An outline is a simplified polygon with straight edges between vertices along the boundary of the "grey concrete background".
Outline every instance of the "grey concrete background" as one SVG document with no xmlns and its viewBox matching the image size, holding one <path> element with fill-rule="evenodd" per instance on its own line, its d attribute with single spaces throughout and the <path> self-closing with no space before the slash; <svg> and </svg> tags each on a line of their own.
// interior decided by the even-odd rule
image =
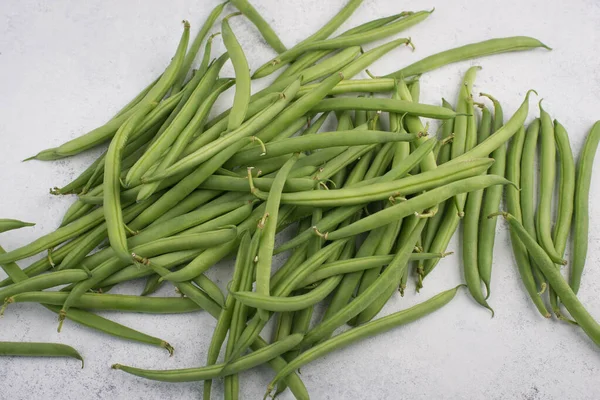
<svg viewBox="0 0 600 400">
<path fill-rule="evenodd" d="M 19 161 L 42 149 L 57 145 L 103 123 L 165 67 L 173 53 L 181 31 L 180 19 L 190 19 L 194 33 L 217 1 L 77 1 L 3 0 L 0 4 L 0 206 L 2 216 L 38 222 L 36 227 L 3 234 L 0 240 L 6 249 L 13 249 L 55 229 L 73 198 L 49 196 L 48 188 L 70 182 L 100 151 L 52 163 Z M 461 292 L 453 302 L 434 315 L 334 353 L 303 368 L 302 377 L 314 399 L 599 399 L 600 352 L 578 328 L 540 317 L 530 303 L 517 274 L 504 223 L 498 223 L 491 303 L 496 311 L 495 319 Z M 600 3 L 595 0 L 558 1 L 511 0 L 497 1 L 418 1 L 366 0 L 342 30 L 366 21 L 401 11 L 436 7 L 435 13 L 426 21 L 406 32 L 418 46 L 414 53 L 401 47 L 372 66 L 373 73 L 384 74 L 440 50 L 494 37 L 530 34 L 555 49 L 502 55 L 452 65 L 422 76 L 422 101 L 437 104 L 442 96 L 454 101 L 462 74 L 472 65 L 482 65 L 473 92 L 488 91 L 502 101 L 507 117 L 513 114 L 528 89 L 537 89 L 548 111 L 567 127 L 577 154 L 590 127 L 600 116 Z M 167 340 L 177 348 L 173 359 L 160 349 L 114 339 L 67 322 L 61 334 L 56 333 L 56 317 L 37 305 L 12 305 L 0 323 L 0 340 L 61 342 L 77 347 L 87 360 L 82 371 L 75 360 L 1 359 L 0 399 L 192 399 L 201 396 L 202 383 L 166 384 L 141 380 L 109 368 L 115 361 L 148 368 L 181 368 L 202 365 L 215 321 L 205 313 L 165 316 L 106 314 L 115 320 Z M 253 1 L 288 47 L 315 31 L 343 5 L 343 0 L 325 1 L 257 0 Z M 580 296 L 593 315 L 600 319 L 600 242 L 598 194 L 600 186 L 592 184 L 590 248 Z M 456 237 L 448 247 L 458 253 L 442 261 L 417 296 L 411 285 L 405 298 L 395 296 L 381 314 L 386 314 L 411 306 L 462 281 Z M 247 21 L 238 17 L 230 22 L 247 53 L 252 70 L 274 55 Z M 260 399 L 272 374 L 268 368 L 258 368 L 241 376 L 242 399 Z M 224 288 L 232 268 L 226 261 L 209 272 Z M 117 293 L 140 293 L 143 281 L 117 288 Z M 231 101 L 230 94 L 219 101 L 217 109 L 224 109 Z M 213 55 L 224 51 L 220 40 L 215 40 Z M 159 294 L 174 295 L 172 287 L 164 287 Z M 594 169 L 594 182 L 599 181 L 600 163 Z M 215 397 L 222 395 L 221 383 L 215 384 Z M 257 90 L 270 79 L 252 83 Z M 532 100 L 530 119 L 538 114 Z"/>
</svg>

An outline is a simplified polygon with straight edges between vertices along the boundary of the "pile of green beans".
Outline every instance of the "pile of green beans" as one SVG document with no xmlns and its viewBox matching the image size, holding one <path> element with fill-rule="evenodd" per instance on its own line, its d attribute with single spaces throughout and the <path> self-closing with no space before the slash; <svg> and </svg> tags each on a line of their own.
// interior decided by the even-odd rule
<svg viewBox="0 0 600 400">
<path fill-rule="evenodd" d="M 233 0 L 217 5 L 190 44 L 190 24 L 186 21 L 176 52 L 164 72 L 103 125 L 58 147 L 41 151 L 29 159 L 56 160 L 107 144 L 107 151 L 71 182 L 51 190 L 52 195 L 77 195 L 58 229 L 10 252 L 0 248 L 0 265 L 8 277 L 0 283 L 1 315 L 15 303 L 36 302 L 59 315 L 59 332 L 65 318 L 119 338 L 160 346 L 173 353 L 171 344 L 94 314 L 90 310 L 162 314 L 206 311 L 217 320 L 204 367 L 171 370 L 146 370 L 115 363 L 112 368 L 148 379 L 169 382 L 204 381 L 203 399 L 210 399 L 212 379 L 224 377 L 226 400 L 239 398 L 239 373 L 267 363 L 276 373 L 266 392 L 290 390 L 297 399 L 309 399 L 308 390 L 295 370 L 338 348 L 423 317 L 448 304 L 463 285 L 475 302 L 491 311 L 496 215 L 508 221 L 516 266 L 531 301 L 542 316 L 572 322 L 600 346 L 600 327 L 576 296 L 581 285 L 588 244 L 588 203 L 594 154 L 600 141 L 600 121 L 593 126 L 576 165 L 567 130 L 539 104 L 539 117 L 528 124 L 530 89 L 515 114 L 505 119 L 502 103 L 491 95 L 472 93 L 480 66 L 468 68 L 460 83 L 456 103 L 420 104 L 420 75 L 455 62 L 506 52 L 550 48 L 535 38 L 520 36 L 485 40 L 434 54 L 382 77 L 351 79 L 399 45 L 414 46 L 409 38 L 397 38 L 365 52 L 360 46 L 395 35 L 427 19 L 434 11 L 406 11 L 371 21 L 331 38 L 332 33 L 361 6 L 362 0 L 352 0 L 321 29 L 293 47 L 287 47 L 248 0 Z M 398 290 L 402 296 L 411 283 L 418 293 L 441 259 L 453 253 L 446 248 L 457 229 L 462 228 L 462 268 L 465 284 L 441 293 L 416 306 L 373 320 Z M 231 25 L 234 15 L 251 21 L 277 56 L 251 73 L 245 53 Z M 59 344 L 0 342 L 0 356 L 66 356 L 84 360 L 75 349 Z M 232 254 L 236 265 L 225 292 L 203 273 Z M 116 285 L 145 277 L 145 288 L 142 294 L 108 294 Z M 234 93 L 231 108 L 210 120 L 215 102 L 233 85 Z M 567 280 L 560 271 L 571 231 L 573 247 L 570 276 Z M 253 81 L 282 69 L 282 73 L 264 89 L 252 94 Z M 182 297 L 149 297 L 165 283 L 176 288 Z M 0 219 L 0 233 L 34 224 L 16 220 Z M 271 317 L 277 320 L 276 333 L 271 343 L 260 336 Z M 221 38 L 227 51 L 212 60 L 212 42 Z M 534 168 L 539 139 L 540 172 L 537 205 Z M 219 33 L 208 35 L 225 8 L 237 9 L 221 20 Z M 294 225 L 297 233 L 281 244 L 277 234 Z M 22 269 L 15 262 L 39 254 L 45 257 Z M 233 64 L 234 78 L 218 77 L 228 59 Z M 275 254 L 291 251 L 281 269 L 275 267 Z M 335 130 L 318 132 L 328 119 L 335 118 Z M 192 69 L 203 42 L 205 46 L 198 69 Z M 422 118 L 440 126 L 440 139 Z M 311 324 L 315 306 L 326 310 Z M 347 324 L 353 327 L 336 336 L 333 332 Z M 559 204 L 553 220 L 552 204 Z M 224 361 L 218 358 L 224 345 Z"/>
</svg>

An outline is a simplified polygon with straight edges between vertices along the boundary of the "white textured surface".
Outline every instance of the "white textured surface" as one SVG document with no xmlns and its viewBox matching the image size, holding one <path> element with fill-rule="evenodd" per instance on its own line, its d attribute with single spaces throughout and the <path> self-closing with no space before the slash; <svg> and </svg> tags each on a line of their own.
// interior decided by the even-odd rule
<svg viewBox="0 0 600 400">
<path fill-rule="evenodd" d="M 3 0 L 0 4 L 0 144 L 1 216 L 38 222 L 36 227 L 4 234 L 0 239 L 5 249 L 13 249 L 55 229 L 72 198 L 49 196 L 47 188 L 66 184 L 86 166 L 98 152 L 52 163 L 19 161 L 39 150 L 57 145 L 103 123 L 165 67 L 173 52 L 181 31 L 180 19 L 190 19 L 194 33 L 217 1 L 79 1 Z M 512 258 L 505 224 L 499 223 L 496 245 L 491 303 L 497 314 L 493 320 L 462 291 L 453 302 L 434 315 L 331 354 L 303 368 L 302 377 L 314 399 L 595 399 L 599 398 L 600 352 L 578 328 L 539 317 L 521 284 Z M 398 49 L 371 67 L 376 74 L 384 74 L 437 51 L 488 38 L 516 35 L 535 36 L 555 49 L 551 52 L 541 50 L 496 56 L 449 66 L 423 76 L 421 102 L 438 103 L 442 96 L 455 100 L 460 77 L 470 65 L 482 65 L 473 92 L 486 91 L 501 99 L 507 118 L 516 110 L 528 88 L 537 89 L 548 111 L 568 128 L 575 153 L 580 150 L 585 135 L 600 113 L 600 4 L 596 0 L 552 1 L 515 0 L 495 1 L 445 0 L 417 1 L 367 0 L 342 29 L 385 15 L 435 6 L 437 10 L 429 19 L 405 33 L 413 38 L 418 50 Z M 112 363 L 119 362 L 149 368 L 181 368 L 202 365 L 215 322 L 207 313 L 166 316 L 111 314 L 111 318 L 169 341 L 177 350 L 173 359 L 160 349 L 115 339 L 67 322 L 61 334 L 56 333 L 56 316 L 36 305 L 12 305 L 0 323 L 0 340 L 54 341 L 74 345 L 86 359 L 86 369 L 80 370 L 75 360 L 1 359 L 0 399 L 39 399 L 192 399 L 201 396 L 202 383 L 168 384 L 146 381 L 109 369 Z M 254 0 L 257 7 L 288 47 L 315 31 L 337 11 L 345 1 Z M 590 252 L 579 297 L 594 315 L 600 319 L 600 254 L 599 205 L 591 200 Z M 403 309 L 461 282 L 458 254 L 441 262 L 418 296 L 410 289 L 406 298 L 394 297 L 383 313 Z M 248 22 L 237 17 L 231 23 L 247 53 L 252 70 L 273 55 Z M 273 373 L 264 366 L 241 375 L 242 399 L 260 399 Z M 232 268 L 227 262 L 210 272 L 224 288 Z M 117 291 L 139 293 L 144 282 L 136 282 Z M 599 197 L 600 185 L 592 185 L 592 200 Z M 216 39 L 213 54 L 223 52 L 222 43 Z M 220 109 L 230 102 L 229 95 L 219 102 Z M 596 163 L 594 181 L 600 176 L 600 163 Z M 215 385 L 215 395 L 222 395 L 221 383 Z M 162 288 L 161 294 L 173 295 L 172 288 Z M 533 101 L 530 119 L 538 113 Z M 450 250 L 457 250 L 457 241 L 451 241 Z"/>
</svg>

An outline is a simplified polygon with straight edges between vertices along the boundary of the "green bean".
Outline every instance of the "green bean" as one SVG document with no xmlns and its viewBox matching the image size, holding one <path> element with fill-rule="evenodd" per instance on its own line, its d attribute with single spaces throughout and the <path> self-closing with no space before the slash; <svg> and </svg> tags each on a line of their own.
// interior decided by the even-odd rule
<svg viewBox="0 0 600 400">
<path fill-rule="evenodd" d="M 19 293 L 48 289 L 56 286 L 78 282 L 87 279 L 89 275 L 85 272 L 80 270 L 71 270 L 67 271 L 59 271 L 30 278 L 17 283 L 15 283 L 0 290 L 0 299 L 5 299 Z"/>
<path fill-rule="evenodd" d="M 155 220 L 150 226 L 152 226 L 169 220 L 175 217 L 182 215 L 200 207 L 221 194 L 222 192 L 213 190 L 199 189 L 193 192 L 185 198 L 174 207 Z"/>
<path fill-rule="evenodd" d="M 161 174 L 154 175 L 145 180 L 150 181 L 164 178 L 189 169 L 206 162 L 217 155 L 225 149 L 231 148 L 233 144 L 240 143 L 236 146 L 245 145 L 240 139 L 253 135 L 258 131 L 265 128 L 273 119 L 277 115 L 281 113 L 293 98 L 293 94 L 297 91 L 300 85 L 299 79 L 289 86 L 282 92 L 278 101 L 263 111 L 257 114 L 237 129 L 214 141 L 202 147 L 195 152 L 186 156 L 168 168 Z"/>
<path fill-rule="evenodd" d="M 258 249 L 256 265 L 256 294 L 263 295 L 269 297 L 270 293 L 270 284 L 271 268 L 275 238 L 281 196 L 284 183 L 289 173 L 294 166 L 299 154 L 295 154 L 278 172 L 271 189 L 268 193 L 268 197 L 266 201 L 265 212 L 258 224 L 257 228 L 260 235 L 260 245 Z M 268 319 L 268 315 L 259 310 L 259 314 L 264 320 Z M 255 194 L 256 190 L 253 186 L 250 175 L 251 191 Z"/>
<path fill-rule="evenodd" d="M 275 58 L 269 61 L 255 71 L 252 78 L 257 79 L 268 75 L 298 58 L 298 56 L 307 51 L 314 50 L 324 50 L 342 48 L 357 45 L 361 45 L 391 36 L 400 32 L 426 19 L 432 13 L 429 11 L 421 11 L 410 15 L 399 20 L 380 27 L 365 32 L 342 36 L 331 39 L 319 40 L 301 44 L 283 53 L 281 53 Z"/>
<path fill-rule="evenodd" d="M 469 193 L 466 200 L 464 221 L 462 225 L 463 229 L 462 250 L 464 278 L 469 291 L 474 300 L 481 305 L 491 311 L 493 318 L 494 312 L 487 302 L 482 291 L 478 265 L 479 223 L 483 194 L 483 188 Z M 484 106 L 482 110 L 482 114 L 481 123 L 477 134 L 480 142 L 486 139 L 491 134 L 492 126 L 492 119 L 490 111 Z M 475 132 L 471 132 L 471 136 L 475 136 Z M 472 131 L 472 128 L 467 129 Z"/>
<path fill-rule="evenodd" d="M 225 303 L 225 298 L 219 286 L 204 274 L 202 274 L 191 280 L 201 289 L 216 303 L 220 306 L 223 307 Z"/>
<path fill-rule="evenodd" d="M 511 242 L 519 273 L 527 292 L 541 315 L 547 318 L 551 316 L 538 292 L 532 272 L 532 267 L 525 247 L 512 231 L 511 233 Z M 520 161 L 522 157 L 523 146 L 526 135 L 523 125 L 515 135 L 510 144 L 507 153 L 506 174 L 506 178 L 513 182 L 520 182 L 521 178 Z M 506 188 L 506 207 L 515 217 L 521 219 L 521 205 L 519 199 L 519 189 L 510 186 Z"/>
<path fill-rule="evenodd" d="M 494 161 L 490 159 L 476 159 L 451 166 L 441 166 L 434 170 L 396 180 L 397 181 L 376 183 L 364 186 L 359 189 L 347 188 L 325 191 L 313 191 L 282 194 L 281 202 L 287 204 L 321 206 L 323 207 L 362 204 L 372 201 L 387 199 L 391 196 L 406 195 L 437 187 L 441 184 L 451 182 L 478 174 L 488 169 Z M 257 193 L 258 198 L 265 198 L 261 194 Z"/>
<path fill-rule="evenodd" d="M 104 222 L 86 234 L 84 238 L 63 257 L 57 270 L 64 270 L 77 268 L 84 259 L 88 253 L 98 246 L 107 236 L 107 224 Z M 158 197 L 157 195 L 155 198 L 151 198 L 143 202 L 134 204 L 128 207 L 123 210 L 123 220 L 124 224 L 128 223 L 152 204 Z M 56 263 L 58 260 L 53 253 L 53 258 Z"/>
<path fill-rule="evenodd" d="M 168 125 L 162 134 L 148 148 L 144 154 L 134 165 L 129 171 L 124 181 L 126 187 L 130 187 L 138 183 L 144 174 L 163 154 L 175 141 L 180 133 L 190 121 L 212 88 L 216 80 L 218 74 L 222 67 L 229 57 L 226 52 L 212 65 L 191 94 L 189 98 L 182 107 L 181 110 Z"/>
<path fill-rule="evenodd" d="M 577 168 L 577 178 L 575 187 L 574 228 L 572 264 L 570 274 L 570 284 L 574 294 L 578 292 L 587 255 L 588 243 L 589 221 L 589 194 L 592 171 L 594 156 L 600 140 L 600 122 L 596 122 L 587 137 L 581 152 Z"/>
<path fill-rule="evenodd" d="M 149 344 L 167 349 L 173 355 L 173 349 L 171 345 L 161 339 L 150 336 L 127 327 L 92 313 L 76 309 L 72 309 L 67 318 L 81 324 L 117 337 L 123 338 Z M 9 262 L 5 263 L 3 261 L 2 266 L 5 271 L 14 282 L 18 283 L 26 281 L 28 278 L 24 271 L 21 270 L 18 265 Z M 60 307 L 48 305 L 43 305 L 44 307 L 59 315 Z M 5 254 L 4 249 L 0 248 L 0 254 Z"/>
<path fill-rule="evenodd" d="M 569 285 L 562 276 L 559 269 L 556 268 L 553 261 L 543 247 L 537 243 L 536 239 L 529 235 L 518 220 L 510 214 L 504 212 L 498 214 L 503 216 L 508 222 L 511 230 L 523 243 L 530 253 L 548 281 L 551 287 L 555 290 L 565 307 L 578 324 L 597 346 L 600 346 L 600 326 L 588 312 L 579 300 Z"/>
<path fill-rule="evenodd" d="M 523 125 L 529 110 L 528 100 L 531 93 L 536 91 L 530 90 L 529 89 L 522 104 L 504 126 L 498 130 L 484 141 L 460 156 L 452 159 L 448 162 L 451 163 L 458 162 L 463 160 L 481 157 L 487 157 L 495 150 L 510 139 Z"/>
<path fill-rule="evenodd" d="M 153 274 L 147 277 L 145 285 L 140 295 L 141 296 L 149 296 L 155 293 L 159 290 L 163 283 L 159 281 L 160 275 L 156 274 Z"/>
<path fill-rule="evenodd" d="M 189 299 L 181 297 L 146 297 L 130 295 L 112 294 L 105 294 L 85 293 L 74 304 L 75 307 L 82 309 L 90 309 L 108 311 L 121 311 L 141 313 L 160 314 L 171 314 L 192 312 L 200 310 L 200 307 Z M 61 306 L 69 295 L 67 292 L 25 292 L 10 297 L 6 299 L 6 304 L 31 302 Z"/>
<path fill-rule="evenodd" d="M 238 128 L 244 122 L 247 111 L 250 98 L 251 86 L 249 68 L 246 57 L 234 33 L 229 24 L 228 19 L 235 15 L 239 15 L 242 13 L 234 13 L 224 18 L 221 23 L 221 27 L 224 44 L 233 64 L 235 75 L 236 88 L 227 129 L 228 131 L 232 131 Z"/>
<path fill-rule="evenodd" d="M 344 246 L 347 241 L 343 240 L 332 243 L 311 256 L 301 265 L 284 278 L 272 292 L 274 296 L 282 297 L 287 296 L 291 293 L 296 286 L 322 264 L 330 255 L 334 253 L 340 248 Z M 227 362 L 237 359 L 246 348 L 253 342 L 267 322 L 260 318 L 258 314 L 257 313 L 247 325 L 239 339 L 239 340 L 230 356 L 226 360 Z"/>
<path fill-rule="evenodd" d="M 403 324 L 412 322 L 429 314 L 439 309 L 450 302 L 454 297 L 460 286 L 455 288 L 441 293 L 424 302 L 405 310 L 394 313 L 390 315 L 368 323 L 360 327 L 351 329 L 343 333 L 321 343 L 304 352 L 290 363 L 278 373 L 268 386 L 267 393 L 272 391 L 276 383 L 289 374 L 312 361 L 327 354 L 332 351 L 348 345 L 361 339 L 371 337 L 376 334 L 381 333 Z"/>
<path fill-rule="evenodd" d="M 502 198 L 503 186 L 494 186 L 485 190 L 481 211 L 481 217 L 479 221 L 479 227 L 477 257 L 478 268 L 480 277 L 486 287 L 486 299 L 490 297 L 491 290 L 490 286 L 494 244 L 496 229 L 496 219 L 488 219 L 487 215 L 498 210 Z M 502 145 L 490 155 L 495 161 L 488 173 L 504 176 L 506 168 L 506 146 Z M 499 102 L 493 97 L 484 93 L 479 94 L 488 97 L 494 103 L 494 116 L 492 130 L 494 132 L 501 128 L 504 122 L 503 111 Z"/>
<path fill-rule="evenodd" d="M 278 312 L 299 311 L 316 304 L 321 301 L 335 289 L 343 277 L 339 275 L 328 278 L 316 288 L 304 294 L 290 297 L 279 297 L 259 294 L 258 292 L 243 292 L 231 293 L 237 300 L 248 306 L 273 312 Z"/>
<path fill-rule="evenodd" d="M 184 21 L 184 30 L 174 57 L 171 62 L 158 81 L 139 102 L 136 106 L 116 118 L 112 119 L 105 124 L 79 137 L 69 141 L 54 149 L 49 149 L 60 158 L 75 155 L 102 143 L 112 137 L 123 123 L 140 108 L 150 103 L 159 101 L 167 92 L 172 85 L 182 65 L 189 38 L 189 22 Z"/>
<path fill-rule="evenodd" d="M 25 222 L 13 219 L 0 219 L 0 233 L 16 229 L 19 229 L 24 227 L 28 227 L 35 226 L 35 223 Z"/>
<path fill-rule="evenodd" d="M 253 6 L 246 0 L 231 0 L 231 3 L 254 24 L 268 44 L 277 52 L 280 53 L 285 52 L 287 49 L 276 34 L 269 25 Z"/>
<path fill-rule="evenodd" d="M 111 246 L 119 258 L 124 261 L 132 259 L 127 246 L 127 240 L 120 196 L 120 180 L 121 160 L 122 152 L 131 133 L 143 118 L 156 104 L 152 103 L 146 106 L 141 107 L 120 127 L 110 144 L 107 153 L 105 161 L 104 182 L 104 215 L 106 222 L 108 236 Z"/>
<path fill-rule="evenodd" d="M 261 149 L 256 147 L 240 152 L 229 161 L 233 164 L 244 165 L 263 158 L 266 159 L 296 152 L 302 152 L 337 146 L 355 146 L 372 144 L 415 140 L 418 136 L 411 134 L 403 134 L 381 131 L 371 131 L 367 132 L 350 130 L 327 132 L 320 133 L 316 135 L 295 137 L 271 143 L 265 145 L 266 152 Z"/>
<path fill-rule="evenodd" d="M 367 307 L 389 286 L 399 280 L 402 273 L 402 268 L 405 268 L 410 254 L 421 233 L 426 222 L 426 218 L 422 218 L 397 253 L 388 267 L 369 287 L 352 301 L 327 319 L 311 329 L 304 337 L 301 343 L 303 346 L 311 345 L 330 335 L 334 330 L 357 315 Z"/>
<path fill-rule="evenodd" d="M 390 181 L 404 177 L 412 168 L 420 162 L 421 158 L 430 152 L 436 140 L 431 138 L 430 144 L 421 146 L 401 163 L 380 178 L 381 182 Z M 337 208 L 316 225 L 316 229 L 321 232 L 325 232 L 335 227 L 337 224 L 353 215 L 363 207 L 362 204 L 357 206 L 341 207 Z M 305 230 L 276 249 L 275 254 L 295 247 L 311 238 L 315 231 L 311 228 Z M 364 175 L 365 171 L 359 174 L 355 175 L 356 167 L 352 172 L 347 181 L 360 181 Z M 370 158 L 366 156 L 361 158 L 358 165 L 368 166 L 371 162 Z M 367 183 L 367 181 L 363 181 L 355 184 L 357 187 Z"/>
<path fill-rule="evenodd" d="M 187 148 L 184 151 L 182 157 L 185 157 L 193 153 L 205 145 L 218 138 L 226 129 L 228 124 L 230 109 L 221 116 L 217 117 L 218 121 L 208 121 L 205 125 L 206 130 L 194 138 Z M 281 94 L 279 91 L 275 93 L 271 93 L 264 97 L 250 102 L 246 116 L 247 120 L 259 113 L 279 99 Z"/>
<path fill-rule="evenodd" d="M 70 346 L 54 343 L 17 342 L 0 342 L 0 356 L 14 356 L 37 357 L 67 357 L 74 358 L 82 362 L 82 369 L 84 366 L 84 361 L 82 356 L 75 349 Z"/>
<path fill-rule="evenodd" d="M 465 193 L 498 184 L 507 184 L 512 183 L 501 177 L 495 176 L 476 176 L 460 180 L 441 186 L 405 201 L 399 203 L 368 216 L 344 228 L 335 231 L 319 234 L 326 235 L 327 240 L 336 240 L 351 236 L 389 224 L 390 222 L 427 209 L 434 206 L 458 193 Z"/>
<path fill-rule="evenodd" d="M 518 51 L 530 50 L 541 47 L 551 50 L 550 48 L 536 39 L 523 36 L 514 36 L 516 37 L 498 38 L 470 44 L 438 53 L 427 57 L 399 70 L 384 76 L 387 78 L 399 78 L 417 75 L 442 67 L 449 64 L 461 61 L 499 53 Z"/>
<path fill-rule="evenodd" d="M 250 187 L 249 184 L 248 179 L 213 175 L 200 185 L 198 187 L 205 189 L 211 189 L 233 191 L 248 192 Z M 284 183 L 283 192 L 298 192 L 314 189 L 315 183 L 313 180 L 306 178 L 289 178 Z M 274 182 L 273 178 L 253 178 L 254 184 L 259 190 L 269 191 L 271 190 Z"/>
<path fill-rule="evenodd" d="M 114 364 L 111 368 L 121 370 L 128 373 L 148 379 L 169 382 L 186 382 L 212 379 L 238 373 L 252 368 L 262 364 L 284 353 L 297 345 L 302 339 L 302 335 L 298 334 L 294 334 L 289 336 L 282 340 L 267 346 L 250 354 L 225 364 L 196 368 L 173 370 L 145 370 L 126 366 L 119 364 Z"/>
<path fill-rule="evenodd" d="M 207 355 L 207 365 L 214 365 L 218 358 L 222 345 L 225 340 L 227 333 L 230 328 L 234 311 L 235 299 L 232 295 L 228 295 L 224 308 L 217 319 L 217 323 L 213 332 Z M 240 243 L 236 257 L 234 271 L 231 283 L 228 289 L 231 292 L 237 292 L 242 285 L 242 277 L 245 271 L 245 267 L 249 265 L 251 254 L 249 254 L 251 238 L 247 231 L 241 235 Z M 204 398 L 209 399 L 212 385 L 212 381 L 206 381 L 204 385 L 203 394 Z"/>
<path fill-rule="evenodd" d="M 315 51 L 311 51 L 306 53 L 301 56 L 275 79 L 275 83 L 291 76 L 295 76 L 299 73 L 326 56 L 336 50 L 317 50 Z M 373 20 L 350 29 L 339 35 L 340 37 L 365 32 L 385 25 L 407 15 L 406 11 L 391 16 Z"/>
<path fill-rule="evenodd" d="M 426 117 L 440 119 L 448 119 L 455 118 L 456 114 L 454 111 L 442 107 L 431 105 L 411 102 L 403 100 L 399 100 L 382 98 L 334 98 L 322 100 L 310 109 L 315 112 L 332 111 L 339 111 L 361 109 L 375 111 L 382 111 Z"/>
<path fill-rule="evenodd" d="M 157 168 L 153 170 L 152 174 L 156 174 L 160 173 L 176 162 L 179 157 L 189 142 L 192 136 L 201 126 L 204 122 L 210 110 L 220 95 L 235 82 L 232 80 L 225 80 L 221 83 L 217 82 L 213 90 L 204 100 L 198 108 L 195 114 L 189 122 L 177 137 L 172 145 L 166 152 L 158 164 Z M 153 183 L 143 185 L 137 197 L 137 202 L 147 198 L 159 188 L 160 182 L 151 182 Z M 144 176 L 141 177 L 143 182 Z"/>
<path fill-rule="evenodd" d="M 103 156 L 99 157 L 78 176 L 68 184 L 60 188 L 56 187 L 50 189 L 50 193 L 54 195 L 59 195 L 74 194 L 78 193 L 82 191 L 88 181 L 92 178 L 97 167 L 103 163 Z"/>
<path fill-rule="evenodd" d="M 553 241 L 558 254 L 562 257 L 564 253 L 570 232 L 573 213 L 575 185 L 575 164 L 573 159 L 573 155 L 569 141 L 569 137 L 564 126 L 556 120 L 554 121 L 555 137 L 559 159 L 559 197 L 557 211 L 558 212 L 556 222 L 553 233 Z"/>
<path fill-rule="evenodd" d="M 556 175 L 556 144 L 554 136 L 554 129 L 551 118 L 542 107 L 540 99 L 539 107 L 540 109 L 540 119 L 541 123 L 540 136 L 540 193 L 536 218 L 536 223 L 537 239 L 542 246 L 551 256 L 556 262 L 560 263 L 562 258 L 557 252 L 552 241 L 551 226 L 552 200 Z"/>
<path fill-rule="evenodd" d="M 394 89 L 394 79 L 380 78 L 374 79 L 367 79 L 345 80 L 337 84 L 329 93 L 329 95 L 336 95 L 350 93 L 369 93 L 388 92 Z M 315 88 L 318 84 L 308 84 L 302 86 L 295 96 L 300 97 Z"/>
<path fill-rule="evenodd" d="M 535 213 L 534 194 L 536 187 L 534 176 L 535 159 L 540 127 L 540 120 L 536 117 L 527 128 L 525 140 L 523 146 L 520 168 L 521 172 L 520 188 L 521 188 L 520 196 L 521 222 L 530 234 L 537 238 L 537 234 L 535 224 Z M 547 286 L 543 275 L 535 263 L 530 258 L 530 264 L 534 275 L 540 286 L 540 293 L 544 292 Z"/>
<path fill-rule="evenodd" d="M 157 240 L 144 245 L 137 246 L 132 249 L 132 255 L 127 262 L 116 257 L 108 260 L 92 271 L 91 277 L 76 285 L 71 291 L 60 312 L 59 323 L 59 332 L 65 316 L 75 300 L 87 291 L 113 274 L 132 262 L 131 260 L 135 259 L 137 253 L 143 254 L 147 257 L 151 257 L 169 252 L 210 247 L 231 239 L 238 234 L 234 226 L 217 231 L 179 236 Z"/>
<path fill-rule="evenodd" d="M 47 249 L 55 247 L 57 245 L 86 232 L 102 222 L 105 208 L 101 207 L 94 210 L 83 217 L 64 227 L 62 227 L 51 233 L 43 236 L 39 238 L 27 245 L 4 254 L 0 254 L 0 265 L 26 258 L 36 254 Z"/>
<path fill-rule="evenodd" d="M 172 94 L 177 93 L 181 90 L 187 75 L 201 46 L 202 42 L 229 1 L 225 1 L 214 8 L 211 12 L 203 25 L 196 35 L 185 57 L 180 70 L 173 84 L 172 90 Z"/>
</svg>

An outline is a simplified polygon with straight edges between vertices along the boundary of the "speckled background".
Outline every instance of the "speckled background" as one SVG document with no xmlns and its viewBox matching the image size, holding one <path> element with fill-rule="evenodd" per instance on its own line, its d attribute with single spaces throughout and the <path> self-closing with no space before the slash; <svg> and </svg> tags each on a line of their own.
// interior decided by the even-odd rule
<svg viewBox="0 0 600 400">
<path fill-rule="evenodd" d="M 0 240 L 5 249 L 13 249 L 55 229 L 73 198 L 49 196 L 47 188 L 66 184 L 91 162 L 100 150 L 55 163 L 19 162 L 41 149 L 57 145 L 103 123 L 165 67 L 173 53 L 181 31 L 180 19 L 190 19 L 194 33 L 217 1 L 210 0 L 134 1 L 2 0 L 0 6 L 0 216 L 35 221 L 38 226 L 1 235 Z M 543 320 L 532 307 L 519 279 L 510 250 L 506 226 L 500 222 L 497 235 L 491 302 L 497 317 L 477 305 L 464 292 L 437 314 L 329 355 L 303 368 L 302 377 L 314 399 L 599 399 L 600 352 L 578 328 L 551 320 Z M 596 0 L 552 1 L 516 0 L 492 1 L 446 0 L 416 1 L 366 0 L 342 29 L 398 11 L 437 7 L 434 15 L 405 33 L 414 39 L 417 51 L 399 48 L 372 66 L 373 73 L 384 74 L 433 53 L 473 41 L 522 34 L 539 38 L 555 50 L 502 55 L 450 66 L 423 76 L 421 101 L 438 104 L 442 96 L 454 101 L 462 74 L 470 65 L 481 65 L 474 92 L 490 92 L 503 102 L 506 116 L 514 113 L 528 88 L 537 89 L 548 111 L 568 128 L 574 151 L 579 152 L 587 131 L 600 115 L 600 3 Z M 56 316 L 36 305 L 12 305 L 0 323 L 0 340 L 53 341 L 74 345 L 86 358 L 86 369 L 80 370 L 76 361 L 1 358 L 0 399 L 193 399 L 201 396 L 202 383 L 168 384 L 146 381 L 109 369 L 117 361 L 148 368 L 181 368 L 202 365 L 215 321 L 205 313 L 165 316 L 106 314 L 115 320 L 169 341 L 177 350 L 171 359 L 164 350 L 111 338 L 68 322 L 60 335 L 56 331 Z M 257 0 L 253 1 L 286 45 L 292 45 L 319 28 L 343 5 L 343 0 L 317 1 Z M 600 319 L 600 233 L 597 201 L 600 185 L 592 184 L 590 249 L 579 298 Z M 442 261 L 417 296 L 410 287 L 407 297 L 394 296 L 381 314 L 406 308 L 462 281 L 457 243 L 454 239 L 449 247 L 458 253 Z M 252 70 L 274 55 L 247 20 L 238 17 L 230 22 L 247 54 Z M 261 399 L 272 372 L 263 366 L 241 376 L 242 399 Z M 229 279 L 232 264 L 226 261 L 208 272 L 224 288 Z M 119 293 L 140 293 L 144 282 L 137 282 L 114 289 Z M 231 91 L 217 102 L 220 111 L 231 102 Z M 221 40 L 215 40 L 213 55 L 223 51 Z M 594 167 L 594 182 L 600 181 L 600 162 Z M 163 287 L 160 295 L 174 295 L 173 287 Z M 215 385 L 215 397 L 222 395 L 221 382 Z M 270 79 L 252 82 L 256 90 Z M 530 119 L 538 114 L 533 101 Z M 228 62 L 225 74 L 233 74 Z"/>
</svg>

